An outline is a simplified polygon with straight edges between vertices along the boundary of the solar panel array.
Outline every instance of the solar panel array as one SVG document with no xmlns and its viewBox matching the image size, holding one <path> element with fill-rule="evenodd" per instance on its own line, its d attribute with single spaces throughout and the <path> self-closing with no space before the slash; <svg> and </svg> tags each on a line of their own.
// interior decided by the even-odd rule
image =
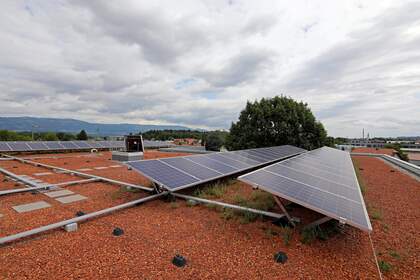
<svg viewBox="0 0 420 280">
<path fill-rule="evenodd" d="M 299 154 L 306 150 L 292 146 L 286 145 L 275 147 L 253 149 L 229 152 L 220 152 L 209 154 L 195 155 L 189 156 L 127 162 L 129 165 L 154 182 L 171 191 L 175 191 L 220 178 L 244 171 Z"/>
<path fill-rule="evenodd" d="M 300 155 L 296 157 L 271 165 L 259 170 L 241 176 L 237 179 L 258 187 L 277 196 L 281 197 L 323 214 L 330 217 L 344 222 L 366 231 L 371 231 L 372 229 L 358 182 L 349 153 L 326 147 L 324 147 Z"/>
<path fill-rule="evenodd" d="M 92 148 L 100 149 L 125 148 L 125 144 L 124 141 L 7 141 L 3 142 L 0 142 L 0 152 L 29 152 L 59 150 L 77 150 L 94 149 Z M 152 148 L 169 147 L 174 144 L 163 141 L 154 141 L 144 140 L 144 148 Z"/>
</svg>

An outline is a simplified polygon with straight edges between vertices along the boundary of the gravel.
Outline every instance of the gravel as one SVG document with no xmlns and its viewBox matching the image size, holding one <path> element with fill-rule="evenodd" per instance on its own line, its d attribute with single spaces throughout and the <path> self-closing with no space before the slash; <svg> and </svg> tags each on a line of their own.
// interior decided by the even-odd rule
<svg viewBox="0 0 420 280">
<path fill-rule="evenodd" d="M 332 237 L 325 241 L 316 241 L 310 244 L 301 244 L 298 229 L 293 234 L 287 247 L 283 241 L 282 228 L 271 224 L 271 220 L 261 220 L 248 224 L 242 224 L 236 219 L 226 220 L 221 218 L 219 212 L 203 205 L 188 207 L 185 201 L 177 200 L 178 207 L 156 200 L 81 224 L 77 232 L 68 233 L 59 229 L 17 242 L 0 248 L 0 278 L 9 279 L 230 279 L 379 279 L 367 234 L 351 227 L 346 227 L 345 234 Z M 383 220 L 372 220 L 374 229 L 372 236 L 376 248 L 382 255 L 378 258 L 390 261 L 394 268 L 385 275 L 385 279 L 415 279 L 419 270 L 418 259 L 420 246 L 418 236 L 419 222 L 419 183 L 400 172 L 390 173 L 389 166 L 374 158 L 356 157 L 356 161 L 363 170 L 359 171 L 366 184 L 366 201 L 369 206 L 382 208 Z M 142 192 L 122 192 L 119 187 L 103 183 L 90 183 L 67 188 L 76 193 L 87 196 L 89 200 L 63 205 L 43 196 L 53 207 L 26 214 L 17 214 L 10 211 L 11 206 L 40 199 L 29 194 L 14 195 L 0 198 L 0 213 L 4 214 L 0 224 L 0 237 L 50 223 L 73 217 L 77 211 L 90 212 L 133 200 L 148 195 Z M 148 184 L 147 180 L 135 172 L 120 168 L 112 168 L 105 170 L 96 170 L 91 173 L 138 184 Z M 111 153 L 89 158 L 89 164 L 79 155 L 66 158 L 67 167 L 71 169 L 113 165 L 117 163 L 108 160 Z M 236 182 L 229 186 L 225 200 L 230 201 L 237 190 L 246 196 L 253 190 L 249 186 Z M 295 208 L 291 213 L 303 218 L 304 223 L 316 218 L 317 214 L 304 208 Z M 47 169 L 15 163 L 20 174 L 33 174 L 30 172 L 42 172 Z M 75 177 L 64 174 L 55 174 L 43 177 L 48 182 L 61 182 Z M 178 253 L 188 260 L 185 267 L 180 268 L 172 265 L 172 259 Z M 276 263 L 272 256 L 280 251 L 284 252 L 288 258 L 285 264 Z M 64 160 L 45 158 L 38 161 L 61 166 Z M 401 260 L 395 260 L 387 253 L 391 248 L 401 254 Z M 123 228 L 124 234 L 118 237 L 109 234 L 117 227 Z M 146 152 L 146 158 L 171 155 L 157 152 Z M 4 182 L 0 186 L 10 188 L 9 182 Z M 8 169 L 8 162 L 2 162 L 1 166 Z"/>
</svg>

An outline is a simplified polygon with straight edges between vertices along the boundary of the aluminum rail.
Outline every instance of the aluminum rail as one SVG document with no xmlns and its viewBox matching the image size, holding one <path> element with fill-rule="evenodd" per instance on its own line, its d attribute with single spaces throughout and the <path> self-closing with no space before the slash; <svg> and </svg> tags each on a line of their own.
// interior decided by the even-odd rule
<svg viewBox="0 0 420 280">
<path fill-rule="evenodd" d="M 40 186 L 36 183 L 32 181 L 15 174 L 5 169 L 1 168 L 0 169 L 0 173 L 2 173 L 10 177 L 22 182 L 27 185 L 31 186 L 32 187 L 38 187 Z M 42 188 L 45 188 L 49 186 L 46 186 Z"/>
<path fill-rule="evenodd" d="M 88 183 L 92 182 L 99 181 L 98 179 L 94 178 L 90 179 L 88 179 L 73 181 L 66 182 L 55 184 L 53 184 L 45 183 L 49 185 L 33 187 L 6 190 L 0 191 L 0 196 L 5 195 L 17 193 L 26 192 L 43 189 L 47 189 L 55 187 L 68 186 L 78 184 Z"/>
<path fill-rule="evenodd" d="M 82 222 L 96 217 L 108 214 L 115 211 L 120 210 L 134 206 L 148 201 L 153 200 L 167 194 L 167 192 L 163 192 L 158 194 L 152 195 L 136 200 L 126 203 L 94 212 L 86 214 L 82 216 L 66 220 L 33 229 L 15 234 L 1 238 L 0 239 L 0 245 L 15 241 L 19 239 L 27 237 L 44 232 L 63 227 L 69 224 Z"/>
<path fill-rule="evenodd" d="M 56 170 L 64 171 L 64 172 L 78 175 L 78 176 L 90 178 L 95 178 L 101 181 L 123 186 L 130 187 L 143 190 L 145 191 L 152 192 L 154 191 L 154 189 L 143 186 L 128 183 L 103 177 L 95 175 L 84 173 L 77 171 L 67 169 L 50 165 L 45 164 L 32 161 L 24 159 L 18 157 L 14 157 L 9 155 L 3 155 L 5 156 L 21 162 L 31 164 L 37 166 L 41 166 L 49 169 Z"/>
<path fill-rule="evenodd" d="M 185 195 L 176 193 L 170 193 L 175 197 L 177 197 L 182 198 L 186 200 L 192 200 L 200 202 L 207 204 L 212 204 L 220 206 L 237 210 L 250 212 L 253 213 L 270 217 L 278 219 L 282 218 L 286 215 L 256 209 L 245 207 L 243 207 L 236 205 L 215 201 L 199 198 L 192 196 Z"/>
<path fill-rule="evenodd" d="M 417 166 L 411 163 L 392 157 L 388 155 L 383 155 L 382 158 L 394 164 L 419 177 L 420 177 L 420 167 Z"/>
</svg>

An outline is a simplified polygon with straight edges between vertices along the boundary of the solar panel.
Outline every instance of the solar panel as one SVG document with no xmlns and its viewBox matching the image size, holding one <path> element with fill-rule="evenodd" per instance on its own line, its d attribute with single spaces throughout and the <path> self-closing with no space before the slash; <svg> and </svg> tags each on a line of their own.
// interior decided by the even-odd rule
<svg viewBox="0 0 420 280">
<path fill-rule="evenodd" d="M 247 157 L 250 150 L 244 150 L 239 156 L 237 152 L 221 152 L 209 154 L 161 159 L 128 162 L 126 163 L 154 182 L 171 191 L 175 191 L 181 189 L 231 175 L 292 156 L 299 154 L 306 150 L 287 145 L 272 148 L 278 153 L 280 152 L 284 155 L 280 157 L 269 157 L 265 149 L 252 149 L 252 154 L 256 156 L 260 155 L 260 151 L 264 151 L 264 160 L 255 161 Z"/>
<path fill-rule="evenodd" d="M 49 148 L 47 149 L 54 150 L 59 150 L 66 149 L 57 141 L 44 141 L 43 143 Z"/>
<path fill-rule="evenodd" d="M 371 231 L 372 229 L 354 169 L 352 163 L 349 153 L 340 151 L 327 147 L 323 147 L 266 167 L 239 177 L 238 179 L 242 181 L 258 187 L 277 196 L 281 197 L 323 214 L 327 216 L 344 222 L 366 231 Z"/>
<path fill-rule="evenodd" d="M 140 161 L 130 162 L 130 165 L 137 170 L 142 170 L 143 174 L 150 179 L 155 182 L 161 185 L 167 186 L 171 186 L 171 188 L 176 188 L 182 186 L 188 185 L 199 181 L 199 179 L 189 175 L 162 162 L 158 160 L 144 160 Z"/>
<path fill-rule="evenodd" d="M 193 162 L 183 158 L 165 158 L 167 159 L 163 159 L 160 161 L 167 163 L 173 167 L 174 167 L 187 173 L 201 180 L 206 179 L 208 179 L 222 175 L 223 174 L 219 172 L 208 168 L 202 165 Z"/>
<path fill-rule="evenodd" d="M 77 147 L 74 143 L 71 142 L 73 141 L 61 141 L 60 144 L 66 149 L 78 149 L 78 145 Z"/>
<path fill-rule="evenodd" d="M 48 148 L 44 143 L 40 142 L 27 142 L 27 143 L 32 150 L 38 150 L 42 151 L 43 150 L 48 150 Z"/>
<path fill-rule="evenodd" d="M 11 150 L 9 146 L 8 146 L 6 142 L 0 142 L 0 151 L 9 151 Z"/>
<path fill-rule="evenodd" d="M 72 141 L 78 148 L 83 149 L 89 149 L 93 148 L 86 142 L 88 141 Z"/>
<path fill-rule="evenodd" d="M 8 142 L 8 144 L 12 150 L 13 151 L 29 151 L 31 150 L 29 146 L 28 146 L 26 142 Z"/>
<path fill-rule="evenodd" d="M 88 141 L 87 143 L 93 148 L 103 148 L 103 146 L 97 141 Z"/>
<path fill-rule="evenodd" d="M 121 148 L 125 147 L 124 141 L 12 141 L 8 142 L 0 142 L 0 151 L 6 152 L 9 151 L 34 151 L 57 150 L 65 150 L 67 149 L 74 150 L 98 148 Z"/>
</svg>

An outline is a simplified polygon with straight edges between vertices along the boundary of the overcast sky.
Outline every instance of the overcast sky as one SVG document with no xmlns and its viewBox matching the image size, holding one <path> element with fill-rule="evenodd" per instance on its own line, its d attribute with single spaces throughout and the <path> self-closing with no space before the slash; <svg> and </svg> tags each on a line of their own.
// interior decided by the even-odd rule
<svg viewBox="0 0 420 280">
<path fill-rule="evenodd" d="M 420 3 L 404 1 L 276 1 L 218 1 L 214 0 L 202 1 L 92 1 L 25 1 L 7 0 L 0 3 L 0 116 L 36 116 L 65 118 L 69 117 L 88 121 L 113 123 L 120 122 L 151 124 L 180 124 L 192 127 L 226 129 L 236 120 L 247 101 L 282 94 L 307 102 L 332 136 L 361 136 L 361 128 L 375 136 L 420 135 Z"/>
</svg>

